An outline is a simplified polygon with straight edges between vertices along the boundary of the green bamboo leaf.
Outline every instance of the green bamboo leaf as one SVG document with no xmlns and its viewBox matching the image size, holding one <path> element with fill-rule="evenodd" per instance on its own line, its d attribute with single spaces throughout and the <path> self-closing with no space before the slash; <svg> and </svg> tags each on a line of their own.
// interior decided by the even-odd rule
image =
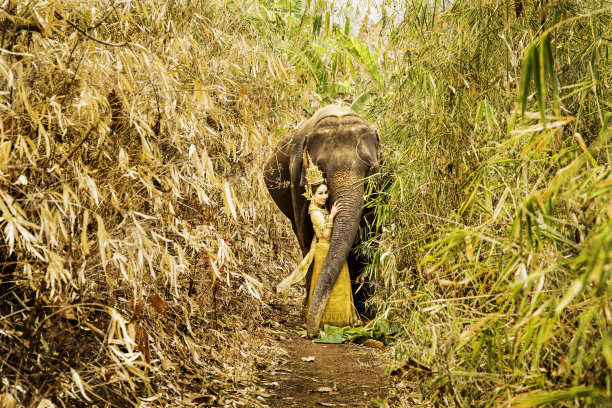
<svg viewBox="0 0 612 408">
<path fill-rule="evenodd" d="M 521 115 L 523 115 L 526 109 L 527 99 L 532 72 L 534 70 L 535 50 L 533 43 L 526 51 L 526 56 L 523 63 L 520 88 L 519 97 L 519 104 L 521 111 Z"/>
<path fill-rule="evenodd" d="M 356 38 L 352 40 L 353 46 L 356 51 L 358 56 L 359 62 L 365 66 L 367 70 L 370 74 L 377 82 L 379 86 L 383 87 L 383 81 L 379 70 L 378 63 L 376 56 L 372 54 L 367 46 L 362 42 Z"/>
<path fill-rule="evenodd" d="M 477 131 L 480 123 L 484 115 L 484 110 L 483 106 L 485 102 L 484 100 L 483 100 L 478 103 L 474 130 Z"/>
<path fill-rule="evenodd" d="M 304 52 L 308 66 L 310 70 L 311 75 L 316 79 L 319 90 L 325 89 L 329 83 L 329 79 L 325 63 L 323 61 L 319 55 L 313 50 Z"/>
<path fill-rule="evenodd" d="M 596 43 L 598 44 L 594 44 L 593 49 L 591 53 L 590 65 L 590 69 L 593 81 L 593 87 L 595 91 L 595 89 L 600 80 L 598 65 L 598 62 L 600 58 L 600 52 L 599 54 L 601 42 Z"/>
<path fill-rule="evenodd" d="M 323 24 L 323 19 L 321 15 L 318 15 L 313 18 L 312 31 L 313 36 L 316 37 L 319 35 Z"/>
<path fill-rule="evenodd" d="M 343 30 L 344 35 L 350 35 L 351 21 L 351 19 L 347 16 L 345 17 L 345 21 L 344 32 Z"/>
<path fill-rule="evenodd" d="M 545 99 L 546 97 L 546 88 L 545 65 L 543 59 L 543 48 L 540 43 L 540 47 L 534 48 L 534 83 L 537 101 L 542 121 L 545 125 L 546 119 Z"/>
<path fill-rule="evenodd" d="M 547 34 L 542 40 L 543 56 L 546 68 L 547 73 L 551 83 L 552 89 L 553 108 L 555 113 L 558 117 L 561 113 L 560 111 L 559 94 L 559 89 L 558 80 L 556 75 L 554 71 L 554 60 L 552 52 L 550 37 Z"/>
<path fill-rule="evenodd" d="M 514 399 L 511 403 L 513 408 L 524 408 L 537 406 L 543 404 L 552 403 L 565 400 L 570 401 L 579 398 L 591 398 L 603 401 L 605 400 L 610 401 L 604 392 L 594 387 L 588 387 L 580 386 L 565 390 L 554 391 L 548 392 L 544 392 L 532 395 L 524 396 L 520 396 Z"/>
<path fill-rule="evenodd" d="M 351 106 L 350 108 L 354 111 L 359 114 L 363 114 L 365 108 L 370 100 L 374 95 L 374 93 L 370 92 L 365 92 L 358 97 Z"/>
</svg>

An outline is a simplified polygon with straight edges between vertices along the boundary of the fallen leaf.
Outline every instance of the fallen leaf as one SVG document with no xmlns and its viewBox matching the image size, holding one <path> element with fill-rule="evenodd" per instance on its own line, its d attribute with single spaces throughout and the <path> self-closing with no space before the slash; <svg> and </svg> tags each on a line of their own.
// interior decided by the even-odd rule
<svg viewBox="0 0 612 408">
<path fill-rule="evenodd" d="M 63 313 L 65 319 L 73 321 L 78 321 L 77 315 L 76 314 L 73 308 L 66 308 Z"/>
<path fill-rule="evenodd" d="M 106 381 L 110 381 L 110 380 L 115 373 L 115 368 L 111 367 L 103 367 L 102 370 L 102 374 L 104 377 Z"/>
<path fill-rule="evenodd" d="M 327 387 L 323 386 L 325 387 L 320 387 L 316 389 L 316 392 L 327 393 L 334 391 L 335 390 L 331 387 Z"/>
<path fill-rule="evenodd" d="M 416 375 L 427 375 L 433 372 L 431 368 L 421 363 L 412 357 L 408 357 L 408 359 L 403 362 L 403 364 L 390 372 L 391 375 L 405 377 L 407 376 L 411 378 Z"/>
<path fill-rule="evenodd" d="M 57 407 L 48 399 L 44 398 L 38 403 L 37 408 L 53 408 Z"/>
<path fill-rule="evenodd" d="M 319 405 L 327 407 L 335 407 L 336 405 L 332 403 L 320 402 L 318 402 L 317 405 Z"/>
<path fill-rule="evenodd" d="M 133 326 L 135 335 L 134 341 L 137 345 L 138 350 L 142 352 L 145 362 L 149 364 L 151 360 L 150 355 L 149 342 L 148 338 L 148 334 L 139 324 L 135 322 L 136 323 L 131 323 Z"/>
<path fill-rule="evenodd" d="M 310 356 L 308 357 L 302 357 L 301 360 L 305 362 L 314 362 L 315 358 L 314 356 Z"/>
<path fill-rule="evenodd" d="M 195 396 L 192 400 L 193 403 L 200 404 L 208 404 L 213 403 L 216 399 L 216 397 L 211 395 L 197 395 L 199 396 Z"/>
<path fill-rule="evenodd" d="M 365 346 L 378 349 L 384 349 L 385 347 L 385 345 L 381 342 L 377 340 L 372 339 L 368 339 L 362 343 Z"/>
</svg>

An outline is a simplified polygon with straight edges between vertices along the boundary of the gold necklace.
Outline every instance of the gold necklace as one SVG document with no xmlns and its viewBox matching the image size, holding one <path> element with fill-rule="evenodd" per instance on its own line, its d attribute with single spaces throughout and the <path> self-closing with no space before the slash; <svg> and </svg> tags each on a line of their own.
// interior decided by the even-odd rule
<svg viewBox="0 0 612 408">
<path fill-rule="evenodd" d="M 324 207 L 320 207 L 316 204 L 315 203 L 311 203 L 309 207 L 309 213 L 313 211 L 317 210 L 321 212 L 325 215 L 329 215 L 329 211 Z"/>
</svg>

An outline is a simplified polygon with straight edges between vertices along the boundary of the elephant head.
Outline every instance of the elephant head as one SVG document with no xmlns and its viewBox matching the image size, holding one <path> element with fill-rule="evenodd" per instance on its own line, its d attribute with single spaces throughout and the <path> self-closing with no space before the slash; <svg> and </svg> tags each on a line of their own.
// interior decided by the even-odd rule
<svg viewBox="0 0 612 408">
<path fill-rule="evenodd" d="M 343 210 L 335 217 L 329 251 L 311 301 L 307 316 L 307 330 L 309 337 L 316 335 L 321 317 L 325 309 L 334 284 L 352 246 L 358 230 L 364 202 L 364 190 L 363 179 L 379 171 L 379 141 L 377 133 L 367 122 L 351 110 L 334 105 L 330 105 L 316 112 L 312 118 L 305 122 L 294 132 L 280 141 L 271 157 L 267 161 L 264 170 L 266 184 L 272 197 L 283 213 L 290 219 L 303 253 L 307 251 L 313 236 L 312 225 L 307 213 L 308 203 L 303 195 L 306 185 L 305 175 L 308 155 L 325 175 L 330 193 L 331 204 L 337 201 L 341 203 Z"/>
</svg>

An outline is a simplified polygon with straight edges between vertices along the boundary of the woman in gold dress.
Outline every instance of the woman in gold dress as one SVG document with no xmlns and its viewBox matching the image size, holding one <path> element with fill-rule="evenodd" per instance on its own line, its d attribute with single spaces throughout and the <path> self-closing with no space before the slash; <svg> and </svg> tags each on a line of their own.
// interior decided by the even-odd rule
<svg viewBox="0 0 612 408">
<path fill-rule="evenodd" d="M 334 204 L 329 212 L 325 207 L 328 197 L 328 189 L 326 184 L 322 183 L 316 185 L 308 185 L 307 188 L 311 189 L 311 203 L 308 210 L 314 229 L 317 240 L 314 255 L 314 263 L 310 291 L 308 295 L 308 308 L 313 294 L 329 249 L 333 226 L 333 221 L 336 215 L 343 208 L 338 203 Z M 321 325 L 327 324 L 335 327 L 353 326 L 359 321 L 355 310 L 349 272 L 346 260 L 335 283 L 328 303 L 321 319 Z"/>
<path fill-rule="evenodd" d="M 277 292 L 287 295 L 290 286 L 300 281 L 307 276 L 307 272 L 314 259 L 313 272 L 311 277 L 310 288 L 308 295 L 308 309 L 329 250 L 334 218 L 343 208 L 335 202 L 330 212 L 325 206 L 328 198 L 328 189 L 322 173 L 307 156 L 308 166 L 306 174 L 307 185 L 304 196 L 311 202 L 308 209 L 315 233 L 310 250 L 294 271 L 277 286 Z M 348 266 L 346 259 L 334 285 L 323 315 L 320 322 L 320 326 L 329 325 L 338 327 L 351 326 L 361 324 L 355 309 Z"/>
</svg>

